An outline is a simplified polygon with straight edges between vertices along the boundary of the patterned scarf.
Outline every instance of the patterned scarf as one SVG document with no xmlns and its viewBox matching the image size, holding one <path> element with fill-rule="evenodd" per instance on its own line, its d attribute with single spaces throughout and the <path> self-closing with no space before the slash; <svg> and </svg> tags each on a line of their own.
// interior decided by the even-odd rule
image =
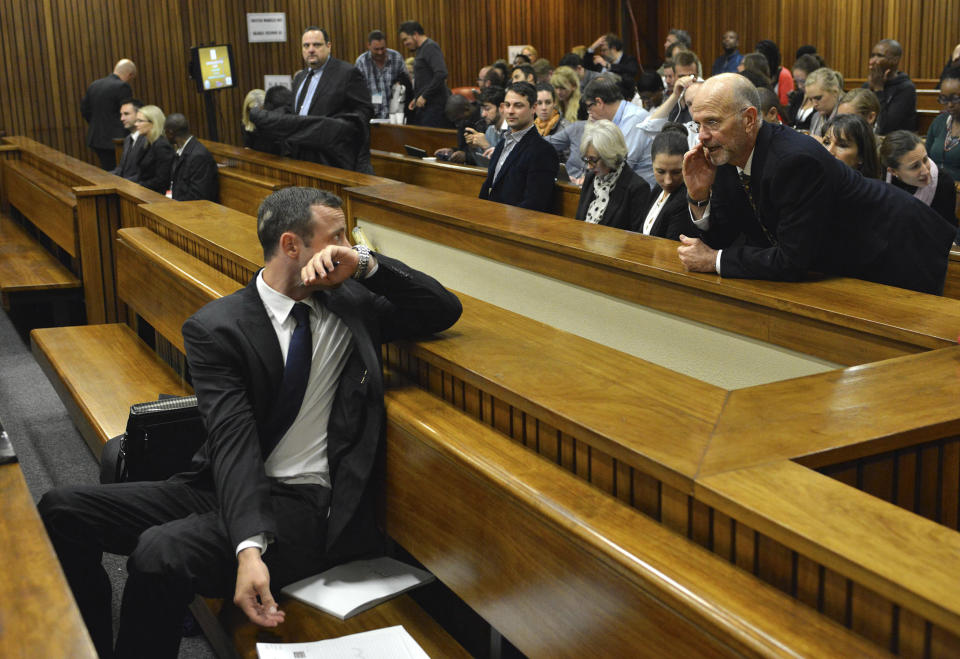
<svg viewBox="0 0 960 659">
<path fill-rule="evenodd" d="M 538 132 L 541 136 L 545 136 L 549 135 L 560 119 L 559 113 L 555 112 L 549 120 L 543 123 L 539 117 L 535 118 L 535 125 Z"/>
<path fill-rule="evenodd" d="M 594 176 L 593 187 L 595 196 L 588 208 L 585 220 L 587 223 L 597 224 L 601 221 L 603 217 L 610 199 L 610 193 L 615 186 L 624 166 L 625 161 L 620 163 L 617 169 L 603 176 Z"/>
</svg>

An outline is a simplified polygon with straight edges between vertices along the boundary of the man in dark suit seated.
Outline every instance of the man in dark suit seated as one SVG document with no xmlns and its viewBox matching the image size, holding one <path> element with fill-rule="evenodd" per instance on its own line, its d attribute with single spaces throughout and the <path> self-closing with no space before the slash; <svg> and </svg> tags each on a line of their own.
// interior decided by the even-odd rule
<svg viewBox="0 0 960 659">
<path fill-rule="evenodd" d="M 331 44 L 327 30 L 312 25 L 304 31 L 301 41 L 305 68 L 297 73 L 293 80 L 294 102 L 293 113 L 301 116 L 334 117 L 343 119 L 355 124 L 363 133 L 357 141 L 356 171 L 373 173 L 369 158 L 369 122 L 374 113 L 369 89 L 360 71 L 348 63 L 331 56 Z"/>
<path fill-rule="evenodd" d="M 40 512 L 98 652 L 103 657 L 177 657 L 182 619 L 195 594 L 231 598 L 258 626 L 275 627 L 285 619 L 272 594 L 283 586 L 346 560 L 383 550 L 376 524 L 374 464 L 382 457 L 385 414 L 379 348 L 383 342 L 429 335 L 452 326 L 462 312 L 459 300 L 431 278 L 389 258 L 349 246 L 340 198 L 321 190 L 292 187 L 271 194 L 260 206 L 257 225 L 266 265 L 244 289 L 205 305 L 183 325 L 187 362 L 208 437 L 187 471 L 165 481 L 57 488 L 45 494 L 39 504 Z M 110 583 L 100 563 L 103 551 L 129 555 L 116 652 L 112 649 Z"/>
<path fill-rule="evenodd" d="M 82 116 L 88 122 L 87 145 L 96 152 L 104 170 L 111 171 L 117 166 L 113 139 L 125 137 L 124 128 L 120 119 L 120 110 L 122 101 L 132 96 L 132 91 L 129 83 L 135 78 L 137 70 L 135 64 L 128 59 L 121 59 L 116 63 L 113 73 L 90 84 L 80 106 Z"/>
<path fill-rule="evenodd" d="M 736 74 L 722 74 L 706 80 L 692 104 L 692 117 L 699 125 L 700 143 L 684 156 L 683 171 L 691 214 L 702 234 L 702 240 L 681 236 L 680 259 L 687 270 L 718 273 L 723 277 L 798 281 L 809 271 L 861 279 L 936 294 L 942 293 L 950 246 L 957 231 L 933 210 L 908 194 L 880 181 L 865 178 L 830 155 L 816 140 L 783 126 L 764 123 L 758 115 L 759 99 L 756 89 L 747 79 Z M 742 235 L 744 244 L 735 243 Z"/>
<path fill-rule="evenodd" d="M 120 161 L 115 169 L 110 173 L 125 178 L 131 178 L 136 174 L 139 160 L 139 151 L 143 146 L 144 141 L 139 140 L 140 134 L 137 129 L 136 118 L 137 113 L 143 105 L 139 99 L 126 99 L 121 103 L 120 116 L 122 125 L 129 133 L 124 139 L 123 148 Z"/>
<path fill-rule="evenodd" d="M 177 154 L 172 167 L 172 198 L 179 201 L 200 200 L 218 201 L 218 174 L 217 163 L 207 148 L 191 135 L 187 119 L 183 114 L 176 113 L 166 117 L 165 128 L 165 136 L 175 149 Z"/>
<path fill-rule="evenodd" d="M 519 82 L 508 85 L 502 109 L 509 130 L 504 139 L 498 143 L 491 157 L 487 177 L 480 192 L 480 198 L 548 213 L 552 208 L 554 187 L 559 165 L 558 154 L 539 134 L 534 127 L 536 89 L 531 83 Z"/>
</svg>

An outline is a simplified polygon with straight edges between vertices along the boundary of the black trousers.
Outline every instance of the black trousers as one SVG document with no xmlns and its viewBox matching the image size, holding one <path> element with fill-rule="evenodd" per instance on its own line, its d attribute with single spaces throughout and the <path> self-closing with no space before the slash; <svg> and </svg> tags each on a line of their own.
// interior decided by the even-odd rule
<svg viewBox="0 0 960 659">
<path fill-rule="evenodd" d="M 179 480 L 56 488 L 45 494 L 37 506 L 100 657 L 177 657 L 182 621 L 193 596 L 233 598 L 237 566 L 235 547 L 230 540 L 214 493 Z M 272 591 L 323 569 L 329 490 L 321 486 L 273 484 L 271 495 L 278 532 L 263 557 L 269 569 Z M 128 555 L 128 579 L 123 594 L 119 631 L 115 652 L 112 643 L 111 584 L 102 564 L 102 552 Z"/>
<path fill-rule="evenodd" d="M 93 147 L 91 147 L 97 155 L 101 164 L 101 168 L 109 172 L 116 168 L 117 163 L 116 160 L 116 153 L 114 149 L 104 149 Z"/>
</svg>

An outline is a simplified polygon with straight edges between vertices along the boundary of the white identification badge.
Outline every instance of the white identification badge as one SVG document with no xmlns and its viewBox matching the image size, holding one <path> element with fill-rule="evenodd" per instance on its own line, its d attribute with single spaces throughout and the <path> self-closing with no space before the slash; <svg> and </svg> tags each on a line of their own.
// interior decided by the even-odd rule
<svg viewBox="0 0 960 659">
<path fill-rule="evenodd" d="M 383 102 L 383 97 L 382 93 L 377 93 L 372 95 L 372 103 L 375 104 L 382 104 Z"/>
</svg>

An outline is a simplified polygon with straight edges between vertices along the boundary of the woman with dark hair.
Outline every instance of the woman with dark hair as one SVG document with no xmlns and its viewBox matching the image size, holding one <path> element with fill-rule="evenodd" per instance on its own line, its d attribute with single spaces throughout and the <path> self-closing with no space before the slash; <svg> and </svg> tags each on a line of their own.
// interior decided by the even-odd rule
<svg viewBox="0 0 960 659">
<path fill-rule="evenodd" d="M 550 83 L 542 82 L 536 85 L 537 99 L 535 110 L 535 126 L 538 133 L 542 136 L 551 135 L 564 128 L 568 123 L 560 113 L 556 89 Z"/>
<path fill-rule="evenodd" d="M 786 105 L 789 101 L 789 93 L 793 91 L 794 87 L 793 77 L 789 71 L 781 66 L 781 55 L 778 47 L 776 43 L 770 40 L 762 40 L 757 43 L 756 50 L 765 56 L 768 62 L 770 72 L 770 76 L 773 82 L 773 88 L 779 99 L 781 105 Z"/>
<path fill-rule="evenodd" d="M 942 77 L 940 93 L 938 99 L 944 111 L 933 122 L 926 135 L 926 148 L 931 158 L 940 170 L 945 171 L 955 180 L 960 180 L 960 64 L 947 70 Z"/>
<path fill-rule="evenodd" d="M 584 128 L 580 151 L 584 163 L 589 170 L 582 185 L 576 219 L 583 220 L 589 223 L 636 231 L 649 202 L 650 188 L 645 180 L 633 172 L 626 162 L 627 148 L 623 135 L 618 127 L 609 120 L 589 121 Z"/>
<path fill-rule="evenodd" d="M 667 123 L 653 142 L 651 148 L 654 176 L 657 184 L 651 192 L 651 204 L 647 210 L 642 225 L 638 228 L 643 234 L 678 240 L 681 234 L 690 237 L 699 237 L 699 231 L 692 222 L 688 208 L 686 189 L 684 184 L 682 170 L 684 155 L 688 149 L 687 131 L 681 124 Z"/>
<path fill-rule="evenodd" d="M 805 86 L 807 77 L 815 70 L 822 67 L 820 60 L 815 55 L 805 54 L 797 58 L 793 66 L 792 71 L 795 88 L 789 95 L 789 103 L 787 107 L 788 119 L 796 130 L 809 130 L 814 111 L 812 101 L 805 96 Z"/>
<path fill-rule="evenodd" d="M 827 122 L 824 128 L 822 144 L 835 158 L 845 163 L 853 169 L 861 172 L 866 178 L 880 179 L 881 170 L 874 131 L 864 118 L 857 114 L 838 114 Z"/>
<path fill-rule="evenodd" d="M 954 182 L 948 172 L 940 168 L 928 157 L 925 145 L 916 134 L 905 130 L 899 130 L 886 134 L 879 152 L 882 165 L 887 169 L 887 182 L 912 194 L 936 211 L 956 227 L 958 223 L 956 216 L 956 190 Z"/>
<path fill-rule="evenodd" d="M 772 86 L 771 77 L 768 60 L 762 54 L 757 52 L 746 53 L 737 68 L 738 72 L 743 73 L 746 71 L 752 71 L 761 76 L 766 82 L 763 86 Z M 753 80 L 755 86 L 760 86 Z"/>
</svg>

